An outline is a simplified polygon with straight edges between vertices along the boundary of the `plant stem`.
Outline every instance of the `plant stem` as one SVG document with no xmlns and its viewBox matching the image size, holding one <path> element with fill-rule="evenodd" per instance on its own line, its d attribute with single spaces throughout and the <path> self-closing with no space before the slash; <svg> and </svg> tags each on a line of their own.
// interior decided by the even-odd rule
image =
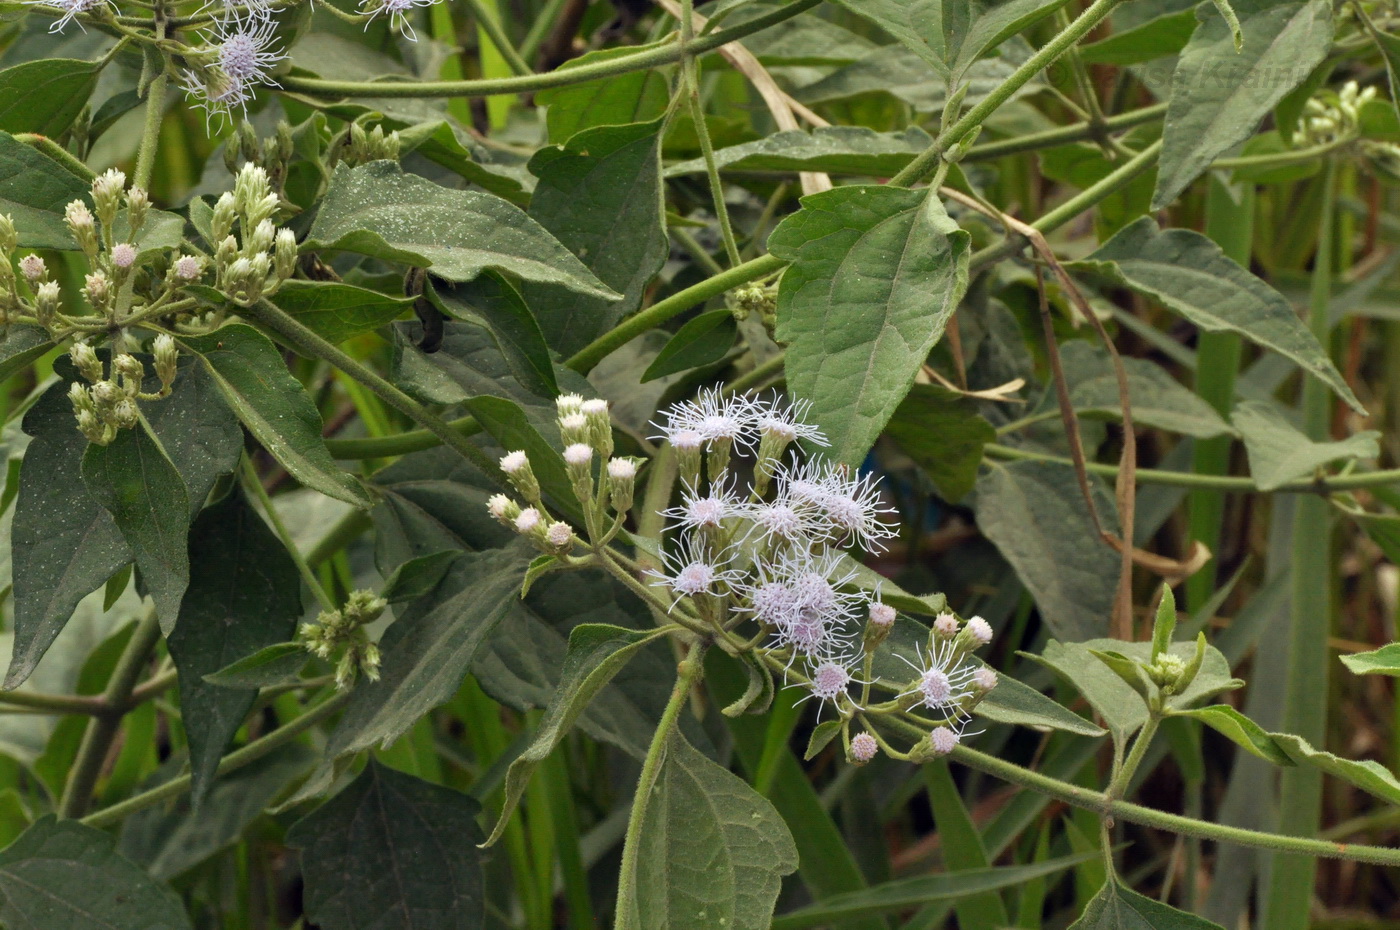
<svg viewBox="0 0 1400 930">
<path fill-rule="evenodd" d="M 496 464 L 461 433 L 365 365 L 324 339 L 292 317 L 265 300 L 260 300 L 250 307 L 239 308 L 240 314 L 274 331 L 296 349 L 310 356 L 329 362 L 363 385 L 387 404 L 421 425 L 448 446 L 489 475 L 499 474 Z"/>
<path fill-rule="evenodd" d="M 218 765 L 217 774 L 221 775 L 240 768 L 260 759 L 289 742 L 341 708 L 349 700 L 350 692 L 344 692 L 336 695 L 287 724 L 224 756 Z M 192 781 L 191 773 L 184 773 L 160 785 L 82 818 L 82 824 L 97 828 L 104 828 L 118 823 L 127 816 L 188 791 Z"/>
<path fill-rule="evenodd" d="M 303 579 L 325 611 L 330 612 L 336 609 L 336 605 L 300 551 L 262 483 L 250 459 L 245 455 L 242 461 L 242 470 L 245 484 L 261 504 L 274 529 L 288 553 L 296 565 Z"/>
<path fill-rule="evenodd" d="M 345 439 L 328 439 L 326 445 L 333 458 L 344 460 L 353 460 L 383 458 L 424 450 L 442 444 L 442 440 L 434 433 L 426 429 L 419 429 L 388 436 Z M 483 429 L 472 416 L 447 421 L 446 425 L 465 438 L 481 433 Z"/>
<path fill-rule="evenodd" d="M 678 677 L 648 749 L 634 797 L 626 831 L 619 875 L 614 930 L 627 930 L 635 926 L 635 892 L 638 851 L 641 831 L 665 754 L 666 746 L 694 684 L 703 673 L 703 658 L 708 646 L 703 641 L 693 643 L 687 655 L 678 665 Z"/>
<path fill-rule="evenodd" d="M 542 44 L 548 35 L 550 27 L 555 23 L 567 0 L 547 0 L 544 8 L 540 11 L 525 37 L 521 43 L 519 51 L 522 58 L 527 62 L 535 58 Z"/>
<path fill-rule="evenodd" d="M 336 81 L 279 74 L 282 89 L 319 97 L 348 97 L 360 96 L 380 98 L 471 97 L 524 93 L 585 82 L 674 63 L 688 54 L 701 54 L 794 17 L 820 4 L 823 0 L 795 0 L 772 11 L 737 25 L 698 38 L 686 48 L 674 43 L 609 60 L 562 68 L 543 74 L 523 75 L 519 77 L 461 81 Z"/>
<path fill-rule="evenodd" d="M 1291 548 L 1290 632 L 1284 731 L 1299 735 L 1317 747 L 1324 747 L 1326 735 L 1332 573 L 1331 544 L 1332 525 L 1329 503 L 1320 497 L 1305 497 L 1296 503 Z M 1282 930 L 1304 930 L 1309 924 L 1309 908 L 1315 879 L 1316 861 L 1302 856 L 1276 856 L 1267 874 L 1264 915 L 1268 926 Z M 1330 160 L 1321 180 L 1323 191 L 1320 227 L 1313 267 L 1309 308 L 1310 329 L 1321 347 L 1330 345 L 1329 300 L 1335 247 L 1334 228 L 1336 164 Z M 1320 824 L 1322 780 L 1320 770 L 1301 766 L 1284 770 L 1280 779 L 1279 829 L 1314 836 Z M 1304 378 L 1302 394 L 1303 428 L 1311 440 L 1324 441 L 1330 438 L 1330 391 L 1316 379 Z"/>
<path fill-rule="evenodd" d="M 1107 797 L 1113 799 L 1121 798 L 1125 795 L 1133 777 L 1140 765 L 1158 729 L 1161 718 L 1158 712 L 1152 711 L 1141 729 L 1135 737 L 1128 755 L 1114 776 L 1106 792 Z"/>
<path fill-rule="evenodd" d="M 496 15 L 482 0 L 466 0 L 466 4 L 480 28 L 486 35 L 507 64 L 519 75 L 531 75 L 533 70 L 513 45 Z"/>
<path fill-rule="evenodd" d="M 145 116 L 142 137 L 139 145 L 132 186 L 148 190 L 153 170 L 161 125 L 163 120 L 167 75 L 164 69 L 164 58 L 160 57 L 162 70 L 148 84 Z M 161 14 L 157 12 L 156 25 L 156 39 L 164 38 L 165 22 Z"/>
<path fill-rule="evenodd" d="M 161 637 L 161 628 L 153 608 L 139 621 L 118 660 L 102 697 L 111 710 L 94 717 L 87 726 L 61 797 L 57 813 L 60 818 L 77 818 L 86 811 L 113 740 L 118 732 L 129 701 L 148 656 Z"/>
<path fill-rule="evenodd" d="M 1057 59 L 1110 15 L 1113 10 L 1126 0 L 1095 0 L 1076 19 L 1049 41 L 952 125 L 942 129 L 931 146 L 893 177 L 889 183 L 898 186 L 907 186 L 925 179 L 934 173 L 948 151 L 970 133 L 978 129 L 986 119 L 1018 90 Z"/>
<path fill-rule="evenodd" d="M 1092 138 L 1096 129 L 1089 121 L 1000 140 L 974 144 L 963 158 L 963 162 L 984 161 L 1061 145 Z M 1105 131 L 1114 131 L 1131 128 L 1158 119 L 1165 115 L 1168 104 L 1157 104 L 1105 118 L 1102 125 Z"/>
</svg>

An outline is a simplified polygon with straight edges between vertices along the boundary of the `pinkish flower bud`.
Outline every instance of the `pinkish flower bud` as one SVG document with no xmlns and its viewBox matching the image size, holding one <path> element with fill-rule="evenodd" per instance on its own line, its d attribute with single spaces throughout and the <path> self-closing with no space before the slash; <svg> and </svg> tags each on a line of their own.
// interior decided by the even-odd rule
<svg viewBox="0 0 1400 930">
<path fill-rule="evenodd" d="M 851 738 L 850 751 L 850 760 L 856 765 L 864 765 L 870 762 L 878 752 L 878 744 L 874 737 L 868 732 L 862 732 Z"/>
</svg>

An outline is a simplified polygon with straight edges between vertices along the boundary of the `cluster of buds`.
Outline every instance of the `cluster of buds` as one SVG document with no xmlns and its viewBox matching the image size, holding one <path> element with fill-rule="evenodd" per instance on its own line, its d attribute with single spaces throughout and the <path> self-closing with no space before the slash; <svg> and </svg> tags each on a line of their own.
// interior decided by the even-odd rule
<svg viewBox="0 0 1400 930">
<path fill-rule="evenodd" d="M 351 123 L 347 130 L 332 144 L 327 154 L 327 166 L 332 167 L 339 162 L 344 162 L 347 166 L 352 167 L 378 160 L 398 160 L 401 147 L 400 137 L 396 130 L 386 134 L 380 125 L 367 132 L 359 123 Z"/>
<path fill-rule="evenodd" d="M 582 509 L 587 535 L 598 545 L 604 545 L 616 535 L 633 503 L 638 465 L 635 459 L 613 456 L 614 447 L 608 403 L 600 399 L 584 399 L 574 393 L 557 398 L 558 425 L 564 446 L 563 459 L 574 497 Z M 492 496 L 487 505 L 492 517 L 530 540 L 546 554 L 567 555 L 579 541 L 573 526 L 550 515 L 531 462 L 523 450 L 513 450 L 501 458 L 500 467 L 524 503 L 500 494 Z"/>
<path fill-rule="evenodd" d="M 230 174 L 237 176 L 242 162 L 255 164 L 265 168 L 271 188 L 281 196 L 284 192 L 285 182 L 296 151 L 291 125 L 286 120 L 279 120 L 273 135 L 261 140 L 252 124 L 246 121 L 240 122 L 237 133 L 225 143 L 223 155 L 225 164 Z"/>
<path fill-rule="evenodd" d="M 259 165 L 248 163 L 239 170 L 233 192 L 225 192 L 214 205 L 211 223 L 211 237 L 215 255 L 216 286 L 233 302 L 246 306 L 276 291 L 296 270 L 297 242 L 292 229 L 274 226 L 272 218 L 279 207 L 280 199 L 272 190 L 266 170 Z"/>
<path fill-rule="evenodd" d="M 89 384 L 70 383 L 69 395 L 79 430 L 92 444 L 107 445 L 116 437 L 118 430 L 133 428 L 139 421 L 138 401 L 155 401 L 170 395 L 177 372 L 178 349 L 173 338 L 162 333 L 153 340 L 152 349 L 155 371 L 160 384 L 158 391 L 145 393 L 142 389 L 146 374 L 145 365 L 136 357 L 128 353 L 117 354 L 106 367 L 92 347 L 84 343 L 74 343 L 68 352 L 75 368 Z"/>
<path fill-rule="evenodd" d="M 357 590 L 350 593 L 344 605 L 338 610 L 322 611 L 314 622 L 303 624 L 300 629 L 300 640 L 308 651 L 325 661 L 335 661 L 335 684 L 340 691 L 349 688 L 362 673 L 371 681 L 378 681 L 381 656 L 377 645 L 369 640 L 364 627 L 378 618 L 387 607 L 387 602 L 369 590 Z"/>
<path fill-rule="evenodd" d="M 1360 130 L 1360 110 L 1363 105 L 1376 97 L 1376 88 L 1371 86 L 1361 89 L 1355 81 L 1347 81 L 1338 92 L 1327 88 L 1307 101 L 1295 138 L 1295 145 L 1306 147 L 1326 145 L 1347 141 L 1357 136 Z"/>
<path fill-rule="evenodd" d="M 774 332 L 776 325 L 777 287 L 757 284 L 747 284 L 734 289 L 726 295 L 727 307 L 738 321 L 743 321 L 752 314 L 756 314 L 770 334 Z"/>
</svg>

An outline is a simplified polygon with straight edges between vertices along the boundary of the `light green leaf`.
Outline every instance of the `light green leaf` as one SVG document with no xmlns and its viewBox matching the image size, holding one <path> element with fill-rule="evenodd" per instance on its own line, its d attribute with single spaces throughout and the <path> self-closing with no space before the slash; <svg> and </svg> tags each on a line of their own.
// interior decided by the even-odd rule
<svg viewBox="0 0 1400 930">
<path fill-rule="evenodd" d="M 1292 767 L 1295 763 L 1291 758 L 1262 727 L 1229 705 L 1212 705 L 1207 707 L 1176 712 L 1173 716 L 1188 717 L 1201 721 L 1254 755 L 1276 765 Z"/>
<path fill-rule="evenodd" d="M 946 501 L 958 502 L 973 488 L 986 444 L 996 440 L 996 431 L 989 422 L 978 414 L 974 403 L 952 391 L 935 385 L 915 384 L 896 410 L 885 431 L 927 474 Z"/>
<path fill-rule="evenodd" d="M 1400 804 L 1400 783 L 1389 769 L 1377 762 L 1370 760 L 1360 761 L 1347 759 L 1313 748 L 1308 741 L 1297 735 L 1284 733 L 1270 733 L 1270 737 L 1295 764 L 1312 766 L 1341 779 L 1393 805 Z"/>
<path fill-rule="evenodd" d="M 1244 400 L 1233 409 L 1231 420 L 1242 435 L 1248 456 L 1251 473 L 1260 490 L 1269 491 L 1295 480 L 1310 477 L 1322 466 L 1340 459 L 1375 458 L 1379 455 L 1378 432 L 1372 431 L 1359 432 L 1339 441 L 1315 442 L 1291 424 L 1285 416 L 1270 403 Z"/>
<path fill-rule="evenodd" d="M 701 314 L 685 323 L 663 347 L 640 378 L 643 383 L 714 363 L 724 358 L 734 344 L 737 328 L 733 313 L 727 309 L 719 309 Z"/>
<path fill-rule="evenodd" d="M 1071 264 L 1076 271 L 1094 273 L 1153 299 L 1206 331 L 1239 333 L 1259 345 L 1282 354 L 1331 387 L 1342 399 L 1361 413 L 1364 409 L 1318 342 L 1300 320 L 1290 302 L 1277 291 L 1226 256 L 1216 244 L 1198 232 L 1182 229 L 1160 230 L 1149 216 L 1130 224 L 1082 262 Z"/>
<path fill-rule="evenodd" d="M 90 495 L 110 513 L 132 553 L 153 598 L 161 627 L 167 636 L 173 633 L 191 573 L 187 545 L 191 519 L 189 494 L 184 480 L 164 450 L 142 423 L 131 429 L 119 430 L 114 440 L 107 446 L 89 445 L 81 463 L 82 480 Z"/>
<path fill-rule="evenodd" d="M 288 833 L 288 843 L 300 849 L 305 885 L 305 910 L 309 920 L 327 929 L 373 927 L 379 930 L 466 930 L 484 925 L 485 892 L 481 858 L 475 842 L 481 834 L 475 822 L 480 806 L 469 796 L 390 769 L 372 759 L 358 778 L 331 800 L 295 824 Z"/>
<path fill-rule="evenodd" d="M 977 480 L 975 504 L 979 528 L 994 543 L 1028 589 L 1054 635 L 1070 640 L 1086 639 L 1107 630 L 1119 568 L 1119 556 L 1094 530 L 1072 468 L 1035 462 L 1012 462 L 990 466 Z M 1113 522 L 1109 529 L 1116 530 L 1115 508 L 1100 481 L 1090 477 L 1100 519 Z"/>
<path fill-rule="evenodd" d="M 295 679 L 310 657 L 304 645 L 296 642 L 284 642 L 267 646 L 216 671 L 202 676 L 205 682 L 227 688 L 254 689 L 282 683 Z"/>
<path fill-rule="evenodd" d="M 1175 598 L 1170 586 L 1164 582 L 1161 588 L 1161 594 L 1152 629 L 1152 649 L 1149 661 L 1155 661 L 1158 656 L 1170 648 L 1177 623 L 1177 614 Z"/>
<path fill-rule="evenodd" d="M 895 174 L 932 144 L 933 138 L 920 127 L 912 126 L 897 132 L 879 132 L 860 126 L 829 126 L 808 131 L 794 130 L 781 131 L 757 140 L 719 149 L 714 154 L 717 167 L 745 171 L 818 171 L 845 175 L 888 176 Z M 676 163 L 665 170 L 666 178 L 703 173 L 707 170 L 703 158 Z"/>
<path fill-rule="evenodd" d="M 809 761 L 822 752 L 835 738 L 840 733 L 842 721 L 838 719 L 822 721 L 813 729 L 803 756 L 804 761 Z"/>
<path fill-rule="evenodd" d="M 1089 903 L 1080 919 L 1070 926 L 1070 930 L 1224 930 L 1217 924 L 1146 897 L 1120 885 L 1116 876 L 1109 876 L 1105 884 Z"/>
<path fill-rule="evenodd" d="M 116 851 L 113 836 L 72 820 L 59 821 L 46 814 L 0 854 L 0 920 L 5 926 L 30 930 L 106 930 L 137 927 L 164 930 L 184 930 L 191 925 L 178 896 Z"/>
<path fill-rule="evenodd" d="M 318 410 L 300 382 L 289 373 L 280 353 L 264 335 L 244 324 L 231 324 L 203 336 L 183 337 L 181 342 L 197 355 L 230 406 L 248 429 L 291 474 L 308 487 L 357 506 L 368 506 L 369 498 L 357 481 L 334 464 L 322 438 L 323 424 Z"/>
<path fill-rule="evenodd" d="M 1212 406 L 1174 378 L 1158 364 L 1141 359 L 1123 358 L 1123 363 L 1128 379 L 1132 415 L 1135 426 L 1150 426 L 1198 438 L 1207 438 L 1234 432 Z M 1072 404 L 1080 414 L 1121 419 L 1121 410 L 1116 373 L 1106 351 L 1081 339 L 1065 343 L 1061 350 Z"/>
<path fill-rule="evenodd" d="M 0 71 L 0 129 L 13 133 L 32 133 L 55 137 L 60 136 L 67 130 L 84 107 L 96 86 L 101 67 L 100 63 L 62 58 L 45 58 L 23 63 Z"/>
<path fill-rule="evenodd" d="M 526 280 L 521 292 L 553 349 L 567 358 L 639 307 L 644 290 L 663 264 L 670 249 L 664 223 L 660 167 L 661 121 L 587 129 L 571 137 L 565 145 L 542 148 L 530 159 L 529 170 L 539 178 L 528 216 L 556 238 L 606 288 L 588 297 L 570 293 L 558 284 L 542 279 Z"/>
<path fill-rule="evenodd" d="M 0 212 L 10 215 L 17 230 L 19 246 L 25 248 L 75 249 L 76 245 L 64 222 L 64 207 L 73 200 L 85 199 L 89 192 L 89 181 L 74 174 L 65 166 L 17 140 L 8 133 L 0 132 Z"/>
<path fill-rule="evenodd" d="M 237 486 L 227 496 L 198 515 L 189 537 L 190 586 L 181 605 L 178 623 L 166 641 L 179 675 L 180 703 L 189 743 L 193 802 L 198 809 L 213 779 L 221 757 L 257 698 L 256 687 L 237 689 L 204 680 L 235 662 L 291 638 L 302 613 L 301 583 L 297 567 L 279 539 L 253 509 Z"/>
<path fill-rule="evenodd" d="M 504 803 L 495 827 L 485 845 L 493 845 L 506 827 L 535 770 L 549 755 L 568 732 L 593 699 L 640 649 L 665 634 L 660 630 L 642 631 L 601 624 L 583 624 L 571 630 L 568 649 L 558 685 L 530 744 L 511 764 L 506 776 Z"/>
<path fill-rule="evenodd" d="M 1170 203 L 1219 156 L 1247 138 L 1266 114 L 1324 58 L 1331 46 L 1333 34 L 1330 0 L 1279 3 L 1274 0 L 1236 0 L 1234 6 L 1240 20 L 1237 27 L 1217 10 L 1203 5 L 1197 8 L 1201 22 L 1181 54 L 1174 74 L 1152 209 L 1158 210 Z M 1243 38 L 1237 43 L 1236 28 Z"/>
<path fill-rule="evenodd" d="M 812 403 L 811 417 L 831 438 L 830 459 L 852 466 L 859 464 L 906 394 L 968 286 L 968 236 L 946 214 L 940 201 L 931 193 L 884 186 L 847 186 L 802 198 L 802 209 L 785 219 L 768 238 L 771 253 L 792 263 L 782 277 L 778 302 L 778 339 L 788 344 L 785 366 L 790 390 Z"/>
<path fill-rule="evenodd" d="M 797 870 L 797 851 L 786 825 L 771 803 L 755 792 L 748 784 L 695 750 L 676 729 L 667 740 L 665 756 L 637 838 L 639 871 L 635 878 L 634 918 L 640 930 L 685 930 L 700 926 L 744 930 L 768 930 L 783 876 Z"/>
<path fill-rule="evenodd" d="M 1353 674 L 1382 674 L 1400 678 L 1400 643 L 1391 643 L 1372 651 L 1340 656 L 1341 661 Z"/>
<path fill-rule="evenodd" d="M 446 189 L 418 176 L 404 173 L 396 162 L 376 161 L 352 169 L 338 165 L 304 247 L 356 252 L 385 260 L 431 269 L 433 275 L 452 281 L 468 281 L 487 270 L 501 271 L 529 280 L 558 284 L 579 294 L 614 300 L 619 297 L 523 211 L 491 193 Z"/>
<path fill-rule="evenodd" d="M 282 285 L 269 300 L 320 336 L 333 343 L 339 343 L 363 334 L 373 332 L 401 315 L 412 306 L 412 298 L 390 295 L 342 283 L 289 280 Z"/>
<path fill-rule="evenodd" d="M 837 0 L 841 6 L 856 14 L 873 22 L 925 59 L 940 77 L 948 77 L 948 49 L 943 30 L 943 0 Z"/>
<path fill-rule="evenodd" d="M 594 127 L 642 122 L 654 119 L 663 114 L 669 99 L 668 83 L 664 73 L 655 68 L 540 91 L 535 98 L 536 105 L 547 108 L 546 119 L 549 141 L 554 144 L 566 142 L 578 132 Z M 607 61 L 658 47 L 663 43 L 594 50 L 565 62 L 560 70 Z"/>
<path fill-rule="evenodd" d="M 864 890 L 828 897 L 821 902 L 775 917 L 770 930 L 802 930 L 806 928 L 825 927 L 843 919 L 899 912 L 941 901 L 954 901 L 973 894 L 1020 887 L 1041 877 L 1057 873 L 1100 854 L 1094 851 L 1026 865 L 973 869 L 894 880 Z"/>
</svg>

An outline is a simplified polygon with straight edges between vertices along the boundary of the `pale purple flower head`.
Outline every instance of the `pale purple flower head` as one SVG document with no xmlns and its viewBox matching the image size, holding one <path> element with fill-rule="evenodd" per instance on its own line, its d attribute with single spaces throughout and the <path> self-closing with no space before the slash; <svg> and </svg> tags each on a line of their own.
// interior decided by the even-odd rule
<svg viewBox="0 0 1400 930">
<path fill-rule="evenodd" d="M 63 11 L 63 15 L 50 26 L 49 32 L 62 32 L 70 22 L 76 22 L 82 31 L 86 31 L 81 22 L 76 19 L 81 14 L 88 13 L 104 4 L 116 8 L 109 0 L 28 0 L 32 4 L 40 4 L 50 7 L 56 7 Z"/>
<path fill-rule="evenodd" d="M 136 262 L 137 252 L 135 246 L 130 243 L 120 243 L 113 246 L 111 253 L 111 259 L 114 266 L 124 269 L 130 268 Z"/>
<path fill-rule="evenodd" d="M 370 13 L 370 22 L 382 13 L 387 16 L 391 28 L 396 29 L 406 38 L 416 42 L 417 36 L 408 19 L 408 14 L 414 7 L 428 7 L 434 5 L 438 0 L 362 0 L 360 7 L 361 13 Z"/>
<path fill-rule="evenodd" d="M 663 553 L 664 569 L 648 571 L 650 575 L 662 579 L 675 594 L 682 596 L 692 596 L 723 593 L 725 589 L 741 581 L 744 572 L 731 567 L 734 556 L 733 552 L 713 555 L 706 552 L 704 543 L 699 536 L 683 536 L 675 551 Z"/>
<path fill-rule="evenodd" d="M 878 751 L 878 743 L 870 732 L 862 732 L 851 738 L 850 751 L 851 760 L 860 766 L 871 762 Z"/>
<path fill-rule="evenodd" d="M 951 753 L 960 742 L 960 737 L 957 731 L 947 726 L 938 726 L 930 733 L 930 745 L 934 752 L 941 756 L 945 756 Z"/>
</svg>

